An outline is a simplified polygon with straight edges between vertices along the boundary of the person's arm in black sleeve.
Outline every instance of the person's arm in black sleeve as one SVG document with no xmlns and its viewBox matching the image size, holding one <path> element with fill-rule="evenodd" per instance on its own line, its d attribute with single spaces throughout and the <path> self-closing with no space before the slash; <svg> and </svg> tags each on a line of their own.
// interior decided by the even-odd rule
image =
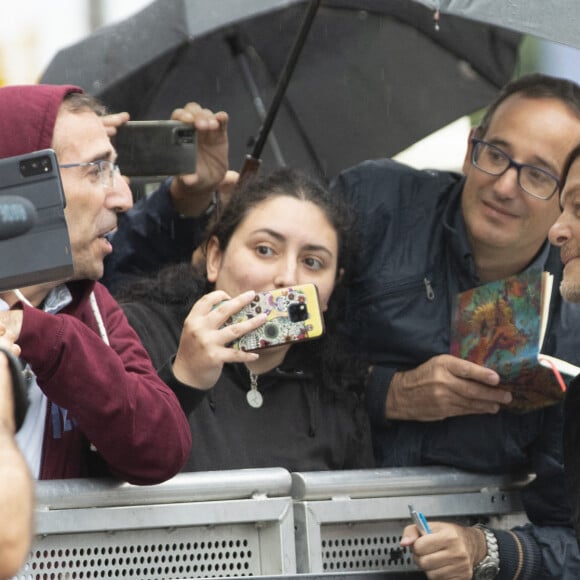
<svg viewBox="0 0 580 580">
<path fill-rule="evenodd" d="M 516 571 L 521 568 L 520 578 L 542 578 L 567 579 L 580 578 L 580 553 L 571 522 L 571 510 L 565 487 L 562 445 L 563 423 L 561 403 L 545 409 L 543 415 L 542 434 L 533 445 L 531 470 L 535 473 L 535 479 L 522 490 L 522 499 L 526 513 L 531 523 L 508 531 L 493 530 L 498 540 L 500 555 L 500 567 L 499 580 L 513 578 Z"/>
<path fill-rule="evenodd" d="M 208 395 L 208 390 L 198 389 L 183 383 L 176 378 L 173 372 L 173 362 L 175 357 L 173 355 L 158 371 L 158 375 L 173 391 L 177 397 L 185 414 L 188 416 L 201 402 Z"/>
<path fill-rule="evenodd" d="M 193 252 L 200 243 L 209 213 L 215 208 L 218 191 L 221 198 L 227 197 L 237 180 L 237 172 L 228 171 L 228 114 L 222 111 L 215 113 L 202 107 L 197 103 L 192 102 L 172 112 L 171 119 L 193 125 L 196 137 L 196 170 L 194 174 L 177 175 L 163 183 L 157 192 L 139 202 L 133 209 L 120 219 L 119 228 L 113 239 L 113 253 L 105 260 L 105 273 L 102 282 L 115 291 L 120 285 L 123 278 L 155 271 L 165 264 L 191 260 Z M 114 137 L 117 126 L 128 120 L 127 113 L 102 117 L 109 136 Z"/>
<path fill-rule="evenodd" d="M 167 179 L 154 193 L 138 202 L 129 212 L 120 216 L 118 229 L 113 238 L 113 252 L 105 260 L 105 272 L 102 281 L 105 285 L 114 290 L 127 278 L 157 271 L 164 265 L 191 260 L 192 253 L 201 242 L 213 205 L 209 206 L 199 217 L 183 217 L 174 207 L 169 190 L 171 179 Z"/>
</svg>

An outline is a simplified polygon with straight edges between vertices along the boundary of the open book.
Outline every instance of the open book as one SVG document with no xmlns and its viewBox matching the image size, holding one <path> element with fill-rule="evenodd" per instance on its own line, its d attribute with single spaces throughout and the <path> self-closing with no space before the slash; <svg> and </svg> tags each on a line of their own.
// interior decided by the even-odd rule
<svg viewBox="0 0 580 580">
<path fill-rule="evenodd" d="M 496 370 L 501 376 L 501 384 L 512 392 L 513 400 L 508 407 L 515 410 L 526 411 L 552 404 L 562 399 L 566 386 L 562 376 L 573 377 L 580 373 L 580 368 L 557 358 L 541 354 L 541 348 L 546 330 L 553 276 L 538 269 L 530 269 L 521 274 L 483 285 L 456 295 L 452 310 L 450 353 L 456 356 Z"/>
</svg>

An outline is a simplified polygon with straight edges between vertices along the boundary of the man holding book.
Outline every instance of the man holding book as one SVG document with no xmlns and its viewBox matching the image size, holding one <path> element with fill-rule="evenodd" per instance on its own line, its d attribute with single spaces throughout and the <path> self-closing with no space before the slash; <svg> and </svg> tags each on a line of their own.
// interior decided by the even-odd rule
<svg viewBox="0 0 580 580">
<path fill-rule="evenodd" d="M 580 213 L 578 209 L 580 205 L 580 143 L 569 156 L 562 173 L 562 191 L 560 199 L 562 213 L 550 230 L 549 237 L 552 244 L 560 248 L 560 254 L 564 267 L 560 291 L 564 299 L 572 303 L 580 303 Z M 580 377 L 569 384 L 565 404 L 564 439 L 564 455 L 567 484 L 577 538 L 580 544 L 580 458 L 578 451 L 580 440 Z"/>
<path fill-rule="evenodd" d="M 580 139 L 580 88 L 571 82 L 533 74 L 506 85 L 471 135 L 461 177 L 447 172 L 418 171 L 389 160 L 368 161 L 339 175 L 334 187 L 356 207 L 363 256 L 358 275 L 352 287 L 348 331 L 375 362 L 368 393 L 378 459 L 382 466 L 446 465 L 473 471 L 491 473 L 533 471 L 537 478 L 521 492 L 530 524 L 510 531 L 463 527 L 449 523 L 431 522 L 432 534 L 420 537 L 414 525 L 405 529 L 402 545 L 412 546 L 418 565 L 432 578 L 580 578 L 580 557 L 570 522 L 570 509 L 564 489 L 561 441 L 562 429 L 562 405 L 556 404 L 518 414 L 509 409 L 512 394 L 499 386 L 500 378 L 494 370 L 450 355 L 451 305 L 457 293 L 534 268 L 551 271 L 558 284 L 562 269 L 557 250 L 547 243 L 548 231 L 559 215 L 559 178 L 568 153 Z M 580 323 L 580 309 L 564 302 L 556 295 L 551 302 L 549 323 L 544 341 L 544 352 L 578 365 L 580 354 L 574 334 Z"/>
</svg>

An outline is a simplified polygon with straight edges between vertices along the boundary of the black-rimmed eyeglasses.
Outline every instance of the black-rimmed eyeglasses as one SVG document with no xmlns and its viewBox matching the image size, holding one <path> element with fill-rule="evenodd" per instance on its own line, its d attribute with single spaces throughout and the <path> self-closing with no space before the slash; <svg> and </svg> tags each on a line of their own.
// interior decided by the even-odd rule
<svg viewBox="0 0 580 580">
<path fill-rule="evenodd" d="M 60 164 L 58 168 L 88 167 L 94 167 L 99 177 L 101 184 L 106 187 L 112 188 L 115 184 L 115 176 L 120 173 L 118 165 L 108 160 L 96 160 L 98 161 L 74 163 Z"/>
<path fill-rule="evenodd" d="M 516 162 L 500 148 L 483 140 L 472 138 L 471 142 L 473 146 L 471 160 L 473 166 L 487 174 L 495 176 L 501 176 L 512 167 L 516 168 L 518 185 L 527 193 L 537 199 L 548 200 L 561 188 L 559 178 L 547 171 L 535 166 Z"/>
</svg>

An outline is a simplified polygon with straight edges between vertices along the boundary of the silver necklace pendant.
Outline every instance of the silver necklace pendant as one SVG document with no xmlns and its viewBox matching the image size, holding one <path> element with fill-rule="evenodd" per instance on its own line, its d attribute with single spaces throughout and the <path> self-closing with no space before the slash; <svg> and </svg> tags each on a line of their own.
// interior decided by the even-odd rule
<svg viewBox="0 0 580 580">
<path fill-rule="evenodd" d="M 246 393 L 246 398 L 249 405 L 254 408 L 260 408 L 263 403 L 263 396 L 258 390 L 257 386 L 257 382 L 258 376 L 253 373 L 249 370 L 250 380 L 250 390 Z"/>
<path fill-rule="evenodd" d="M 260 392 L 256 390 L 251 390 L 247 392 L 246 398 L 249 405 L 254 408 L 260 408 L 263 403 L 263 398 Z"/>
</svg>

